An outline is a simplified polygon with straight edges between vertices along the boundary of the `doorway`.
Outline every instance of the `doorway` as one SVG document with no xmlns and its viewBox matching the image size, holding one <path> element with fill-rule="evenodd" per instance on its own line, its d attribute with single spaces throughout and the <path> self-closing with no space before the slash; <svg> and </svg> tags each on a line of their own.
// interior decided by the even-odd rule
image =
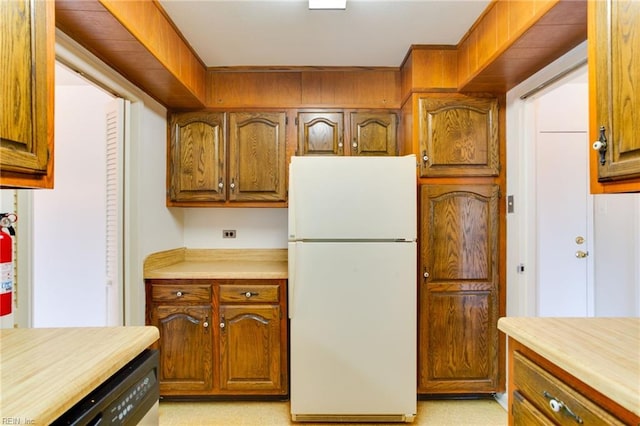
<svg viewBox="0 0 640 426">
<path fill-rule="evenodd" d="M 56 146 L 55 167 L 56 180 L 54 190 L 33 192 L 30 213 L 33 226 L 31 255 L 32 261 L 33 327 L 97 326 L 122 325 L 121 283 L 117 275 L 121 228 L 121 191 L 121 161 L 117 153 L 121 151 L 122 139 L 118 134 L 122 126 L 122 100 L 96 86 L 60 64 L 56 62 L 56 113 L 55 132 Z"/>
<path fill-rule="evenodd" d="M 507 93 L 507 198 L 507 316 L 556 316 L 569 315 L 592 316 L 637 316 L 640 311 L 640 268 L 637 262 L 640 251 L 640 194 L 590 194 L 587 177 L 578 177 L 582 172 L 580 165 L 585 163 L 591 145 L 581 126 L 566 117 L 581 117 L 586 123 L 588 111 L 588 84 L 582 72 L 587 56 L 586 41 Z M 538 122 L 538 113 L 545 115 L 546 125 Z M 554 223 L 564 215 L 564 226 Z M 586 227 L 576 225 L 585 221 Z M 580 89 L 571 85 L 584 85 Z M 561 231 L 568 231 L 561 238 Z"/>
<path fill-rule="evenodd" d="M 594 310 L 591 305 L 593 290 L 593 265 L 591 253 L 593 229 L 593 198 L 589 190 L 588 125 L 588 88 L 587 67 L 585 65 L 566 76 L 555 84 L 527 99 L 525 109 L 531 117 L 533 140 L 528 148 L 536 163 L 532 169 L 533 175 L 529 181 L 529 190 L 535 194 L 535 202 L 530 206 L 531 216 L 535 218 L 531 225 L 535 238 L 535 252 L 531 253 L 535 260 L 533 273 L 535 277 L 535 316 L 585 317 Z"/>
</svg>

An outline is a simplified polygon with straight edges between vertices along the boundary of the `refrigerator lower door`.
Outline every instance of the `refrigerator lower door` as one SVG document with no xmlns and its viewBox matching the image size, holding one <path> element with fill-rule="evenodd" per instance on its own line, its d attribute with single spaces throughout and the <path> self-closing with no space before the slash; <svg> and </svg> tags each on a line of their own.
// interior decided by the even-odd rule
<svg viewBox="0 0 640 426">
<path fill-rule="evenodd" d="M 416 388 L 416 333 L 417 328 L 416 287 L 416 242 L 299 242 L 290 244 L 293 263 L 290 291 L 291 315 L 290 331 L 291 347 L 291 412 L 293 421 L 408 421 L 412 421 L 417 411 Z"/>
</svg>

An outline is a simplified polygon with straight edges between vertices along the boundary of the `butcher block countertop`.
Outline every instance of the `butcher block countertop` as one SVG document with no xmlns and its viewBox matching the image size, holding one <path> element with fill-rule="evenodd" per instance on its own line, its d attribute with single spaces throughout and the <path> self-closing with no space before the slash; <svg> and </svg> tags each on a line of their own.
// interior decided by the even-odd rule
<svg viewBox="0 0 640 426">
<path fill-rule="evenodd" d="M 287 249 L 195 249 L 180 248 L 151 254 L 144 261 L 144 279 L 286 279 L 288 275 L 287 260 Z"/>
<path fill-rule="evenodd" d="M 499 319 L 498 328 L 514 339 L 630 411 L 640 416 L 640 318 L 539 318 L 507 317 Z"/>
<path fill-rule="evenodd" d="M 0 329 L 0 377 L 1 381 L 0 404 L 0 418 L 18 424 L 48 425 L 160 338 L 156 327 L 141 327 L 63 328 Z"/>
</svg>

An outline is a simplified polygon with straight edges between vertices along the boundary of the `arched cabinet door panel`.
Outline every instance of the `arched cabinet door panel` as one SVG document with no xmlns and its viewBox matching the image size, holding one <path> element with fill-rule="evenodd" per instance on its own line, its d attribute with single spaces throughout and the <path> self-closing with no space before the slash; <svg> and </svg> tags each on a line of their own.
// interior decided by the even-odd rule
<svg viewBox="0 0 640 426">
<path fill-rule="evenodd" d="M 419 337 L 418 392 L 428 394 L 494 393 L 500 390 L 501 376 L 499 365 L 499 336 L 497 328 L 499 305 L 498 257 L 499 251 L 498 186 L 493 184 L 469 185 L 426 185 L 420 187 L 420 222 Z"/>
<path fill-rule="evenodd" d="M 499 156 L 498 103 L 496 98 L 480 98 L 459 95 L 443 97 L 425 97 L 419 99 L 419 147 L 420 177 L 465 176 L 498 176 L 500 171 Z"/>
</svg>

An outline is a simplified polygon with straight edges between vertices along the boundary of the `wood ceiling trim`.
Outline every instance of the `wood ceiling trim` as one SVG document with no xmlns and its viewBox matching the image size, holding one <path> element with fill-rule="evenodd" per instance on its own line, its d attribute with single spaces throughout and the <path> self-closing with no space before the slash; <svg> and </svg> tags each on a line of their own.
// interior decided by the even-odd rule
<svg viewBox="0 0 640 426">
<path fill-rule="evenodd" d="M 587 0 L 558 0 L 542 2 L 512 2 L 501 0 L 495 0 L 458 46 L 459 72 L 459 92 L 506 92 L 573 48 L 587 39 Z"/>
<path fill-rule="evenodd" d="M 205 68 L 176 31 L 164 14 L 153 1 L 143 2 L 129 2 L 102 0 L 79 1 L 69 0 L 56 0 L 56 26 L 84 47 L 142 89 L 167 108 L 188 109 L 204 107 L 206 73 Z"/>
</svg>

